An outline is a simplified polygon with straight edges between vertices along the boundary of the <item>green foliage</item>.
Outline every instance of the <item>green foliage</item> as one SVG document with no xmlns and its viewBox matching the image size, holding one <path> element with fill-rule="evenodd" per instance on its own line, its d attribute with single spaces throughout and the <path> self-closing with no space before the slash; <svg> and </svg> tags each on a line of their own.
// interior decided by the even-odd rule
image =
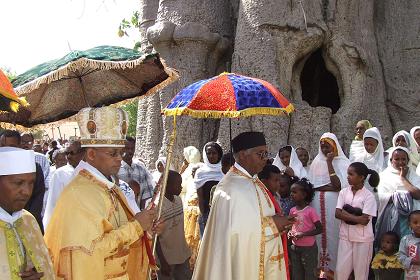
<svg viewBox="0 0 420 280">
<path fill-rule="evenodd" d="M 119 37 L 123 37 L 125 36 L 129 37 L 128 31 L 131 29 L 136 29 L 138 30 L 140 26 L 139 17 L 140 16 L 138 11 L 134 11 L 131 17 L 130 21 L 129 21 L 124 18 L 121 22 L 118 29 L 118 35 Z M 134 50 L 138 50 L 140 47 L 140 42 L 138 41 L 136 41 L 134 46 L 133 48 Z"/>
<path fill-rule="evenodd" d="M 138 108 L 138 100 L 137 98 L 132 101 L 121 106 L 119 107 L 128 113 L 129 119 L 129 125 L 128 129 L 127 136 L 136 137 L 137 116 Z"/>
</svg>

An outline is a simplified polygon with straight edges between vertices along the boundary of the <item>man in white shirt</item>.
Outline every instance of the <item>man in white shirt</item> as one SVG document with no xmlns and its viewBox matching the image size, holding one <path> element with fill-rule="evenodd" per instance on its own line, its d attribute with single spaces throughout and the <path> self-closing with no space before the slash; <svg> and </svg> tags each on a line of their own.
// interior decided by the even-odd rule
<svg viewBox="0 0 420 280">
<path fill-rule="evenodd" d="M 48 224 L 53 212 L 58 199 L 65 187 L 66 187 L 73 177 L 74 171 L 77 166 L 82 159 L 84 155 L 81 145 L 79 141 L 71 141 L 69 146 L 66 149 L 66 153 L 68 164 L 64 166 L 57 169 L 54 173 L 51 179 L 50 184 L 50 188 L 48 197 L 46 203 L 43 221 L 44 228 L 46 228 Z"/>
</svg>

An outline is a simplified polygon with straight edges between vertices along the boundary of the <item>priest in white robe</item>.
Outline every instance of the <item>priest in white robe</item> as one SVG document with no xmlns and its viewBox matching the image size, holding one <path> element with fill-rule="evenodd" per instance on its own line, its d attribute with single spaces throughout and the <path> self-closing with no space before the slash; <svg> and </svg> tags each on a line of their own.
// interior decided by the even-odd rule
<svg viewBox="0 0 420 280">
<path fill-rule="evenodd" d="M 281 234 L 292 226 L 293 218 L 283 217 L 276 213 L 275 205 L 268 191 L 256 175 L 266 164 L 268 152 L 264 135 L 258 132 L 245 132 L 240 134 L 232 140 L 232 146 L 236 163 L 219 183 L 214 195 L 212 206 L 200 249 L 193 277 L 196 280 L 206 280 L 267 279 L 289 279 L 287 257 L 287 249 L 282 240 Z"/>
</svg>

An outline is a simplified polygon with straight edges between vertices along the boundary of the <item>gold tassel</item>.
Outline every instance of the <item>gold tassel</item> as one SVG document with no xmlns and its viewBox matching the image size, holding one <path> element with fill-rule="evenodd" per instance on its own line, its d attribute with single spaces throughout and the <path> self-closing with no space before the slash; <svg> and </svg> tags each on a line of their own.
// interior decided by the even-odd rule
<svg viewBox="0 0 420 280">
<path fill-rule="evenodd" d="M 183 107 L 183 108 L 164 109 L 163 114 L 167 116 L 173 116 L 188 115 L 197 118 L 233 118 L 248 117 L 260 115 L 269 115 L 273 116 L 288 115 L 294 111 L 294 107 L 291 103 L 285 108 L 270 108 L 266 107 L 250 108 L 244 110 L 238 111 L 227 111 L 195 110 Z"/>
</svg>

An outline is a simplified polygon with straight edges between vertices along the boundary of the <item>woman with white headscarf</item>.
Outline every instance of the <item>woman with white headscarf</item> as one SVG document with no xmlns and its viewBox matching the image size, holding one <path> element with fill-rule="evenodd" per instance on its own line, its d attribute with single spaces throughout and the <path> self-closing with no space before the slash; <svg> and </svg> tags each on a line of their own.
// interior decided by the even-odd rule
<svg viewBox="0 0 420 280">
<path fill-rule="evenodd" d="M 403 236 L 410 233 L 407 219 L 408 215 L 411 211 L 420 209 L 420 176 L 418 176 L 413 168 L 409 163 L 409 155 L 410 151 L 404 147 L 400 146 L 392 149 L 390 153 L 391 157 L 390 164 L 385 170 L 380 173 L 380 182 L 378 188 L 379 203 L 378 212 L 378 218 L 376 226 L 376 236 L 380 237 L 382 233 L 389 231 L 394 231 Z M 376 240 L 376 246 L 379 246 L 378 240 Z"/>
<path fill-rule="evenodd" d="M 190 263 L 191 267 L 194 267 L 198 252 L 200 239 L 200 235 L 198 219 L 200 212 L 198 205 L 198 197 L 194 182 L 194 176 L 196 171 L 203 163 L 200 162 L 201 157 L 200 152 L 195 146 L 189 146 L 184 149 L 184 158 L 183 167 L 181 167 L 182 184 L 183 190 L 185 196 L 183 200 L 184 212 L 184 231 L 187 244 L 191 251 Z"/>
<path fill-rule="evenodd" d="M 366 130 L 370 128 L 372 128 L 372 124 L 367 120 L 361 120 L 356 124 L 355 133 L 355 137 L 351 144 L 349 152 L 349 158 L 351 162 L 354 162 L 354 157 L 363 152 L 364 146 L 363 140 L 363 136 Z"/>
<path fill-rule="evenodd" d="M 213 186 L 217 185 L 224 175 L 222 171 L 221 159 L 223 155 L 223 151 L 220 145 L 215 142 L 208 142 L 204 147 L 202 152 L 203 156 L 204 165 L 197 169 L 194 179 L 194 184 L 197 191 L 200 213 L 199 221 L 200 227 L 200 233 L 202 237 L 205 227 L 210 210 L 210 196 L 211 190 Z"/>
<path fill-rule="evenodd" d="M 393 147 L 397 147 L 399 146 L 407 148 L 409 152 L 410 164 L 412 164 L 415 169 L 419 163 L 420 159 L 420 156 L 417 150 L 416 142 L 415 141 L 407 131 L 403 130 L 401 130 L 396 133 L 393 137 L 392 141 Z M 390 149 L 387 150 L 388 154 Z M 387 159 L 388 160 L 389 158 L 389 154 Z"/>
<path fill-rule="evenodd" d="M 299 159 L 295 149 L 292 146 L 288 145 L 280 148 L 274 160 L 273 165 L 277 166 L 280 170 L 290 176 L 296 176 L 300 178 L 307 177 L 307 173 L 303 166 L 302 162 Z"/>
<path fill-rule="evenodd" d="M 309 179 L 314 186 L 315 192 L 315 196 L 312 205 L 320 215 L 323 228 L 322 234 L 317 236 L 317 244 L 320 251 L 320 255 L 319 264 L 322 271 L 326 272 L 335 270 L 337 257 L 339 233 L 339 222 L 335 217 L 335 211 L 339 192 L 343 187 L 347 186 L 347 170 L 350 164 L 349 160 L 344 154 L 336 136 L 332 133 L 323 133 L 320 139 L 319 146 L 319 150 L 311 165 L 309 173 Z"/>
<path fill-rule="evenodd" d="M 415 141 L 415 145 L 416 143 L 418 153 L 420 153 L 420 126 L 416 126 L 414 127 L 410 130 L 410 134 L 413 140 L 414 139 Z"/>
<path fill-rule="evenodd" d="M 384 150 L 381 135 L 379 130 L 375 127 L 366 130 L 363 137 L 364 147 L 363 151 L 354 158 L 353 162 L 361 162 L 365 164 L 368 168 L 373 170 L 377 172 L 377 173 L 381 172 L 384 168 Z"/>
<path fill-rule="evenodd" d="M 156 169 L 152 174 L 153 179 L 156 185 L 159 181 L 159 178 L 160 180 L 162 174 L 164 173 L 166 165 L 166 161 L 167 161 L 166 157 L 159 157 L 155 164 L 155 167 Z M 173 169 L 172 167 L 171 169 Z"/>
<path fill-rule="evenodd" d="M 182 177 L 182 190 L 180 195 L 184 202 L 184 208 L 191 196 L 196 196 L 196 190 L 194 186 L 192 170 L 200 163 L 201 157 L 200 151 L 196 147 L 192 146 L 187 146 L 189 147 L 184 148 L 184 160 L 181 168 L 180 173 Z M 188 197 L 185 196 L 188 194 Z"/>
</svg>

